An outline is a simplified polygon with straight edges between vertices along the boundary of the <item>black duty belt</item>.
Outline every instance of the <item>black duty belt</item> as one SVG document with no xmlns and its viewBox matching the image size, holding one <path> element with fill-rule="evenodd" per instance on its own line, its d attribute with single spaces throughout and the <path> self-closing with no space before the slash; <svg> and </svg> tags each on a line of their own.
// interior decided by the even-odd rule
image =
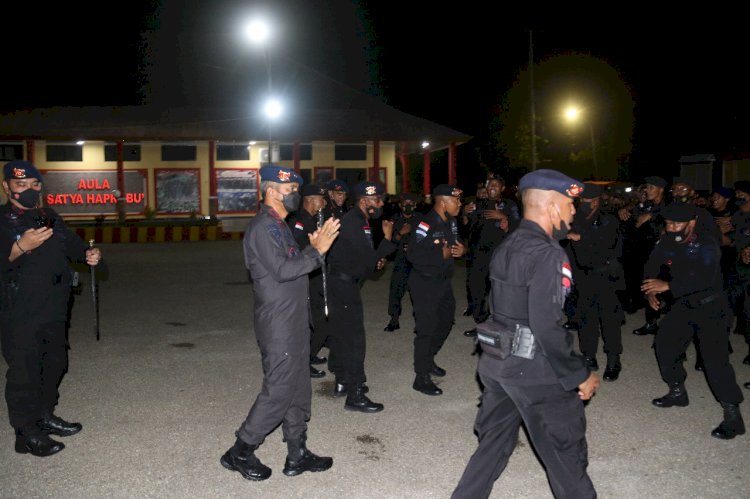
<svg viewBox="0 0 750 499">
<path fill-rule="evenodd" d="M 452 277 L 448 273 L 444 272 L 432 272 L 430 273 L 421 271 L 413 268 L 412 271 L 418 275 L 428 279 L 446 279 Z"/>
</svg>

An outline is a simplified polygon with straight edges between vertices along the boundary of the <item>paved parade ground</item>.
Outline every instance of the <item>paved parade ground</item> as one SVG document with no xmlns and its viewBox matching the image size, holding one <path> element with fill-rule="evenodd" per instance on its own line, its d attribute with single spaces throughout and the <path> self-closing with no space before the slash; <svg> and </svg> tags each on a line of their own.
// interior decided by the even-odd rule
<svg viewBox="0 0 750 499">
<path fill-rule="evenodd" d="M 459 265 L 453 282 L 457 301 L 456 324 L 436 362 L 447 371 L 447 377 L 434 379 L 445 394 L 434 398 L 412 390 L 413 319 L 407 294 L 400 331 L 384 333 L 391 264 L 363 287 L 367 343 L 366 370 L 371 400 L 385 404 L 385 411 L 370 415 L 343 410 L 344 399 L 332 397 L 333 376 L 313 380 L 313 395 L 308 447 L 315 453 L 335 458 L 331 471 L 287 477 L 281 473 L 287 451 L 279 429 L 270 435 L 256 454 L 274 473 L 266 482 L 251 482 L 219 465 L 219 457 L 235 442 L 234 434 L 258 393 L 262 378 L 260 356 L 252 330 L 252 296 L 239 241 L 107 244 L 101 246 L 110 270 L 100 285 L 101 341 L 95 341 L 89 275 L 83 274 L 84 286 L 75 303 L 70 334 L 70 367 L 61 387 L 60 417 L 84 424 L 82 433 L 61 439 L 67 446 L 61 453 L 44 459 L 15 453 L 5 403 L 0 410 L 0 498 L 217 498 L 238 497 L 287 498 L 448 498 L 477 444 L 472 427 L 479 397 L 472 340 L 462 335 L 474 322 L 461 314 L 465 304 L 463 265 Z M 623 332 L 623 370 L 619 381 L 603 384 L 586 409 L 588 421 L 589 472 L 600 498 L 737 498 L 750 496 L 750 433 L 725 442 L 711 437 L 710 432 L 722 420 L 722 411 L 709 390 L 703 374 L 693 370 L 695 351 L 691 345 L 687 354 L 689 407 L 661 409 L 651 405 L 651 399 L 666 394 L 651 347 L 653 336 L 637 337 L 630 332 L 643 324 L 643 311 L 627 317 Z M 495 483 L 492 498 L 552 498 L 545 474 L 523 432 L 503 476 Z M 750 381 L 750 367 L 741 363 L 748 350 L 741 336 L 731 335 L 735 353 L 731 357 L 740 383 Z M 746 421 L 750 421 L 750 403 L 740 405 Z M 601 352 L 597 360 L 603 367 L 607 359 Z"/>
</svg>

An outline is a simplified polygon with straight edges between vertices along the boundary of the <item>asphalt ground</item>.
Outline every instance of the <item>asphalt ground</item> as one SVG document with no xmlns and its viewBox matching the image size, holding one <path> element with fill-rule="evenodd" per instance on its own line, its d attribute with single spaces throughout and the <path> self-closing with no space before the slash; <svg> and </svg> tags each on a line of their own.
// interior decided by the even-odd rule
<svg viewBox="0 0 750 499">
<path fill-rule="evenodd" d="M 270 480 L 250 483 L 219 465 L 219 457 L 234 443 L 234 435 L 259 391 L 262 378 L 260 357 L 252 329 L 252 291 L 247 281 L 240 241 L 174 243 L 101 245 L 110 270 L 100 285 L 100 342 L 94 336 L 93 309 L 87 275 L 83 275 L 85 285 L 74 306 L 70 334 L 70 369 L 63 381 L 57 415 L 84 424 L 83 432 L 63 439 L 66 449 L 46 459 L 15 453 L 12 427 L 0 424 L 0 498 L 214 498 L 223 497 L 296 498 L 449 498 L 477 444 L 472 428 L 479 396 L 472 341 L 461 334 L 474 323 L 460 314 L 465 305 L 464 268 L 460 263 L 453 281 L 457 302 L 456 324 L 436 362 L 449 373 L 436 381 L 445 394 L 433 398 L 412 390 L 413 323 L 408 295 L 405 299 L 400 331 L 385 333 L 390 265 L 363 288 L 368 347 L 366 365 L 371 399 L 386 404 L 383 413 L 366 414 L 344 411 L 342 399 L 332 397 L 333 376 L 314 380 L 308 447 L 317 453 L 335 458 L 330 471 L 287 477 L 281 473 L 287 451 L 279 429 L 270 434 L 256 455 L 274 470 Z M 689 407 L 661 409 L 651 405 L 651 399 L 666 394 L 651 347 L 652 338 L 630 334 L 643 323 L 642 311 L 627 317 L 623 330 L 623 371 L 618 382 L 603 384 L 586 409 L 588 424 L 589 472 L 600 498 L 750 498 L 750 433 L 725 442 L 711 437 L 710 432 L 722 419 L 721 409 L 709 390 L 703 374 L 693 370 L 695 355 L 692 345 L 687 352 Z M 492 498 L 552 498 L 544 470 L 522 430 L 515 451 L 493 490 Z M 731 357 L 740 383 L 750 381 L 750 367 L 741 363 L 748 350 L 741 336 L 730 335 L 735 352 Z M 7 408 L 1 403 L 0 421 L 7 421 Z M 749 421 L 748 403 L 741 406 Z"/>
</svg>

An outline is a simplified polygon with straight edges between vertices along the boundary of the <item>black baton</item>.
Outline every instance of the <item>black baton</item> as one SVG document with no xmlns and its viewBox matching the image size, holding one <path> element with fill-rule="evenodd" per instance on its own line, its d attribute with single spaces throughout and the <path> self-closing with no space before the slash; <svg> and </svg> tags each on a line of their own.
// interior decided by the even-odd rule
<svg viewBox="0 0 750 499">
<path fill-rule="evenodd" d="M 321 266 L 323 292 L 324 308 L 324 312 L 327 319 L 328 316 L 327 291 L 327 280 L 326 263 L 325 256 Z M 322 228 L 324 221 L 324 216 L 321 208 L 317 213 L 317 224 L 318 228 Z"/>
</svg>

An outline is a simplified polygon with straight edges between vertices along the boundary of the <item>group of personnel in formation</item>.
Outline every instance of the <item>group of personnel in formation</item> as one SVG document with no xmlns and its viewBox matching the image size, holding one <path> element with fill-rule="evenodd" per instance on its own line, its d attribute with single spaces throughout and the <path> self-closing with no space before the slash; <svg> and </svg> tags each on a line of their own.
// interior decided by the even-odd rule
<svg viewBox="0 0 750 499">
<path fill-rule="evenodd" d="M 606 359 L 603 380 L 615 382 L 623 369 L 621 328 L 626 314 L 645 308 L 646 323 L 632 333 L 653 336 L 657 363 L 668 393 L 651 401 L 657 407 L 687 406 L 685 352 L 692 341 L 698 354 L 695 369 L 704 371 L 711 390 L 723 408 L 723 419 L 710 435 L 727 440 L 746 432 L 739 406 L 744 398 L 729 359 L 731 326 L 750 343 L 750 180 L 714 189 L 710 196 L 700 196 L 686 179 L 667 180 L 651 175 L 631 196 L 606 189 L 601 182 L 581 182 L 555 170 L 541 169 L 524 175 L 509 196 L 503 178 L 492 173 L 469 200 L 456 185 L 440 184 L 422 204 L 418 195 L 405 192 L 384 214 L 384 188 L 378 182 L 306 184 L 295 170 L 269 164 L 260 169 L 261 208 L 245 229 L 242 249 L 254 290 L 254 330 L 261 353 L 264 376 L 260 393 L 236 433 L 235 443 L 219 458 L 222 465 L 250 480 L 266 480 L 273 472 L 259 460 L 255 451 L 280 424 L 288 452 L 283 472 L 287 476 L 329 470 L 334 459 L 317 455 L 307 448 L 307 423 L 311 416 L 311 379 L 326 376 L 317 366 L 325 363 L 335 378 L 333 396 L 344 398 L 344 409 L 368 414 L 383 411 L 385 405 L 372 401 L 365 371 L 366 339 L 361 289 L 368 277 L 392 260 L 386 332 L 399 330 L 404 296 L 409 292 L 414 317 L 413 390 L 432 397 L 443 394 L 433 379 L 447 374 L 435 361 L 455 321 L 456 303 L 452 287 L 455 259 L 466 258 L 466 316 L 472 316 L 476 326 L 463 334 L 475 340 L 482 394 L 475 427 L 479 442 L 454 492 L 454 498 L 487 497 L 507 463 L 524 423 L 556 497 L 596 497 L 589 475 L 584 406 L 600 386 L 598 358 L 600 337 Z M 16 432 L 15 451 L 45 457 L 61 451 L 65 446 L 49 436 L 70 436 L 83 428 L 54 415 L 60 381 L 67 368 L 66 329 L 70 291 L 70 262 L 101 263 L 100 249 L 86 246 L 40 198 L 43 178 L 31 162 L 16 160 L 5 164 L 3 186 L 9 201 L 0 208 L 0 246 L 5 251 L 0 268 L 0 323 L 3 355 L 8 365 L 5 394 L 10 422 Z M 329 358 L 319 356 L 325 345 Z"/>
</svg>

